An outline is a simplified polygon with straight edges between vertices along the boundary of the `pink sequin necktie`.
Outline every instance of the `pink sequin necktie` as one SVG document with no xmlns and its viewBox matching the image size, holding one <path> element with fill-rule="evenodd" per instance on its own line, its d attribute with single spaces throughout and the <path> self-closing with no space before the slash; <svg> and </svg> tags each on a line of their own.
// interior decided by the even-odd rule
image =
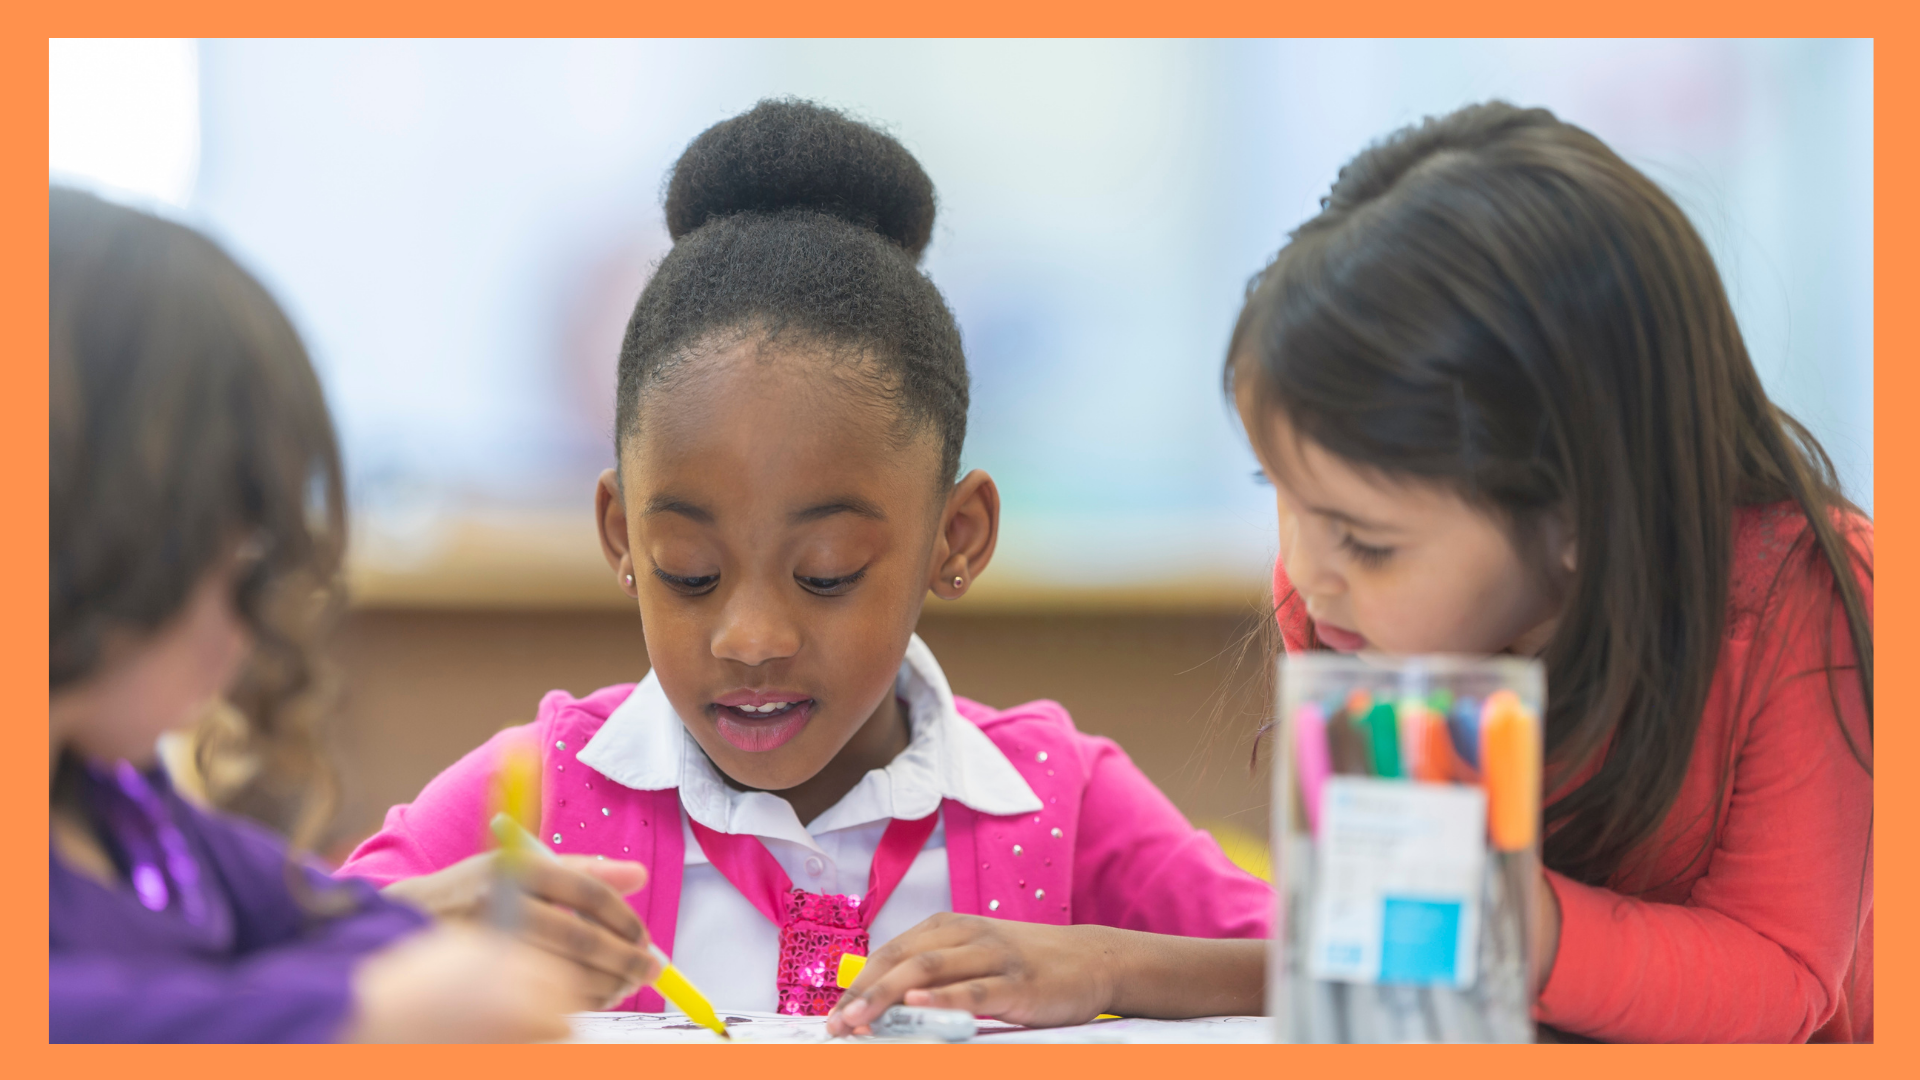
<svg viewBox="0 0 1920 1080">
<path fill-rule="evenodd" d="M 778 926 L 780 947 L 776 982 L 779 1014 L 824 1016 L 838 1000 L 837 971 L 842 954 L 868 955 L 870 923 L 921 851 L 939 817 L 938 810 L 919 821 L 892 820 L 884 832 L 872 860 L 867 893 L 863 896 L 817 894 L 798 889 L 759 838 L 749 835 L 719 833 L 689 818 L 691 828 L 708 859 L 756 908 Z"/>
</svg>

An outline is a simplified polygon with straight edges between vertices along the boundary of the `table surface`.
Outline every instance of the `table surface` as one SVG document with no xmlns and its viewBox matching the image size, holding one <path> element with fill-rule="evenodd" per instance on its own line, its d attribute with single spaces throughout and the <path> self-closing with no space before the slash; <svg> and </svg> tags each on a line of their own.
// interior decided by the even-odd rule
<svg viewBox="0 0 1920 1080">
<path fill-rule="evenodd" d="M 1268 1018 L 1255 1016 L 1230 1016 L 1177 1021 L 1134 1019 L 1099 1020 L 1083 1025 L 1046 1029 L 1031 1029 L 984 1019 L 972 1044 L 1023 1043 L 1077 1044 L 1123 1043 L 1260 1043 L 1272 1040 Z M 678 1014 L 597 1012 L 571 1016 L 574 1043 L 722 1043 L 718 1036 Z M 829 1038 L 823 1017 L 797 1017 L 747 1012 L 724 1012 L 734 1043 L 886 1043 L 906 1040 L 853 1037 Z"/>
</svg>

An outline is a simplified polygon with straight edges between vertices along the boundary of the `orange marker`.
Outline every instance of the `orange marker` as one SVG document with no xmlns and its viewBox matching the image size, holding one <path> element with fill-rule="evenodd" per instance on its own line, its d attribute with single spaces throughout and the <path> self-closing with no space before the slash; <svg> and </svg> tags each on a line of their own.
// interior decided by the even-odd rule
<svg viewBox="0 0 1920 1080">
<path fill-rule="evenodd" d="M 1525 849 L 1535 842 L 1540 818 L 1541 764 L 1542 745 L 1539 722 L 1509 689 L 1490 694 L 1483 708 L 1480 727 L 1480 761 L 1488 792 L 1489 833 L 1495 849 L 1508 852 Z"/>
<path fill-rule="evenodd" d="M 1415 757 L 1415 779 L 1425 782 L 1446 783 L 1458 780 L 1461 766 L 1454 751 L 1444 717 L 1422 707 L 1419 711 L 1420 717 L 1418 751 Z"/>
<path fill-rule="evenodd" d="M 1345 710 L 1348 715 L 1356 720 L 1365 716 L 1373 705 L 1371 693 L 1363 688 L 1354 688 L 1347 697 Z"/>
</svg>

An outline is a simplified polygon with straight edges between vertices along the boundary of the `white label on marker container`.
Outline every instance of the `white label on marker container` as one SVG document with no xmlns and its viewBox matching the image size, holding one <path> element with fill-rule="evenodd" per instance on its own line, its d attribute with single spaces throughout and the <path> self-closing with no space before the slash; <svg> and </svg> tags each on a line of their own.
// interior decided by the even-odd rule
<svg viewBox="0 0 1920 1080">
<path fill-rule="evenodd" d="M 1475 980 L 1479 924 L 1479 899 L 1485 858 L 1486 798 L 1480 787 L 1341 776 L 1331 778 L 1325 789 L 1313 887 L 1308 967 L 1314 979 L 1469 988 Z"/>
</svg>

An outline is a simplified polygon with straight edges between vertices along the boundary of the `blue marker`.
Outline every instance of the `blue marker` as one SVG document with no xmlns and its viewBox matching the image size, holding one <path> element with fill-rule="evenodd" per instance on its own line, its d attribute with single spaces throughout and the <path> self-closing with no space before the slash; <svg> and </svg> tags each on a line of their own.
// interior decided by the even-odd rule
<svg viewBox="0 0 1920 1080">
<path fill-rule="evenodd" d="M 897 1005 L 887 1009 L 869 1026 L 874 1036 L 904 1038 L 929 1038 L 944 1042 L 959 1042 L 972 1039 L 977 1031 L 977 1020 L 966 1011 L 924 1007 Z"/>
<path fill-rule="evenodd" d="M 1454 706 L 1448 715 L 1448 727 L 1454 749 L 1465 763 L 1477 770 L 1480 766 L 1480 702 L 1474 698 L 1462 697 L 1454 702 Z"/>
</svg>

